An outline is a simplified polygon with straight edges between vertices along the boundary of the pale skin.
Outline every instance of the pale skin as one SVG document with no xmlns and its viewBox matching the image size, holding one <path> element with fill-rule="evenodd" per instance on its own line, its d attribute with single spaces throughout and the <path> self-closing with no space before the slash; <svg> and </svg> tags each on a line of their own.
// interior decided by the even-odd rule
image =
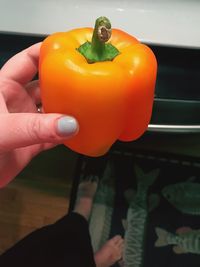
<svg viewBox="0 0 200 267">
<path fill-rule="evenodd" d="M 112 265 L 117 261 L 118 261 L 122 258 L 122 254 L 124 245 L 124 241 L 122 237 L 120 235 L 116 235 L 105 243 L 101 249 L 94 254 L 94 256 L 95 262 L 97 267 L 108 267 Z M 90 180 L 89 178 L 89 180 L 81 182 L 79 186 L 77 194 L 77 198 L 75 206 L 74 211 L 80 214 L 86 218 L 87 221 L 89 217 L 91 212 L 93 201 L 93 199 L 95 195 L 98 183 L 97 180 Z"/>
<path fill-rule="evenodd" d="M 38 68 L 39 54 L 41 44 L 38 43 L 19 53 L 13 57 L 4 65 L 0 71 L 0 123 L 1 127 L 0 136 L 0 188 L 4 186 L 12 180 L 29 162 L 33 157 L 42 151 L 51 148 L 60 143 L 67 138 L 69 138 L 74 135 L 70 133 L 64 136 L 59 134 L 56 129 L 57 120 L 63 115 L 61 114 L 42 114 L 38 113 L 37 104 L 41 103 L 40 94 L 40 90 L 38 85 L 38 81 L 31 81 L 37 72 Z"/>
<path fill-rule="evenodd" d="M 43 151 L 51 148 L 61 143 L 67 138 L 73 137 L 78 132 L 79 128 L 78 123 L 75 118 L 68 117 L 73 120 L 75 126 L 73 130 L 60 133 L 57 126 L 60 118 L 67 115 L 59 114 L 43 114 L 38 112 L 37 104 L 41 104 L 40 90 L 38 81 L 32 81 L 38 70 L 39 55 L 41 43 L 38 43 L 17 54 L 8 61 L 0 70 L 0 123 L 1 127 L 0 134 L 0 188 L 5 186 L 14 179 L 31 160 L 36 155 Z M 94 256 L 97 267 L 108 267 L 121 258 L 123 245 L 123 239 L 119 236 L 115 236 L 104 245 L 101 250 L 97 252 Z M 90 196 L 82 196 L 76 204 L 75 211 L 79 213 L 87 219 L 89 213 L 92 205 L 93 197 L 95 193 L 97 184 L 89 185 Z M 84 188 L 88 190 L 88 183 Z"/>
</svg>

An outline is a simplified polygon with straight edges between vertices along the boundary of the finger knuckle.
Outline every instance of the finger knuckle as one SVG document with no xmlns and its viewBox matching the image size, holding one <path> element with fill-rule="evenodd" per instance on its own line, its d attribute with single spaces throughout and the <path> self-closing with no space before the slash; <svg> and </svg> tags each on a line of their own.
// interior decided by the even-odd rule
<svg viewBox="0 0 200 267">
<path fill-rule="evenodd" d="M 38 115 L 34 117 L 29 122 L 29 128 L 28 126 L 29 135 L 38 142 L 42 143 L 43 142 L 56 142 L 58 139 L 58 137 L 56 133 L 52 128 L 49 123 L 46 123 L 45 120 L 43 120 L 41 116 L 43 116 L 44 115 L 38 116 Z"/>
</svg>

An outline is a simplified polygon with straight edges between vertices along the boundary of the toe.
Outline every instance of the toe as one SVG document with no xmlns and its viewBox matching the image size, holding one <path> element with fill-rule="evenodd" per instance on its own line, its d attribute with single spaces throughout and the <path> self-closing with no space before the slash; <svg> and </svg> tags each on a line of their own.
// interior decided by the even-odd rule
<svg viewBox="0 0 200 267">
<path fill-rule="evenodd" d="M 122 237 L 119 235 L 114 236 L 111 240 L 110 238 L 110 240 L 112 243 L 116 245 L 117 244 L 122 240 Z"/>
<path fill-rule="evenodd" d="M 116 244 L 118 247 L 122 247 L 124 244 L 124 239 L 122 238 L 119 240 L 118 241 Z"/>
</svg>

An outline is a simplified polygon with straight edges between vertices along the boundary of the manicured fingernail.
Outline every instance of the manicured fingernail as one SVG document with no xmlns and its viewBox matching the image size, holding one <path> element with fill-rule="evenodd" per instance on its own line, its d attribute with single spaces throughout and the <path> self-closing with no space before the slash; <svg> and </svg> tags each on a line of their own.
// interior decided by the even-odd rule
<svg viewBox="0 0 200 267">
<path fill-rule="evenodd" d="M 78 131 L 78 124 L 75 118 L 68 116 L 64 116 L 59 119 L 58 120 L 57 126 L 58 134 L 62 136 L 71 136 L 75 135 Z"/>
</svg>

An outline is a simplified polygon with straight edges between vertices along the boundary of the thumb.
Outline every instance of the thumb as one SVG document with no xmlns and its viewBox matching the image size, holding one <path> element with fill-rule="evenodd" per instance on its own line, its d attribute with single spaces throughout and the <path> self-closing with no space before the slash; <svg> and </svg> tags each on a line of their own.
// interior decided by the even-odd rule
<svg viewBox="0 0 200 267">
<path fill-rule="evenodd" d="M 0 123 L 1 127 L 0 134 L 0 150 L 7 151 L 17 148 L 23 147 L 35 144 L 46 143 L 59 143 L 75 135 L 78 131 L 79 126 L 75 118 L 69 116 L 65 116 L 60 114 L 48 114 L 26 113 L 11 113 L 7 114 L 0 114 Z"/>
</svg>

